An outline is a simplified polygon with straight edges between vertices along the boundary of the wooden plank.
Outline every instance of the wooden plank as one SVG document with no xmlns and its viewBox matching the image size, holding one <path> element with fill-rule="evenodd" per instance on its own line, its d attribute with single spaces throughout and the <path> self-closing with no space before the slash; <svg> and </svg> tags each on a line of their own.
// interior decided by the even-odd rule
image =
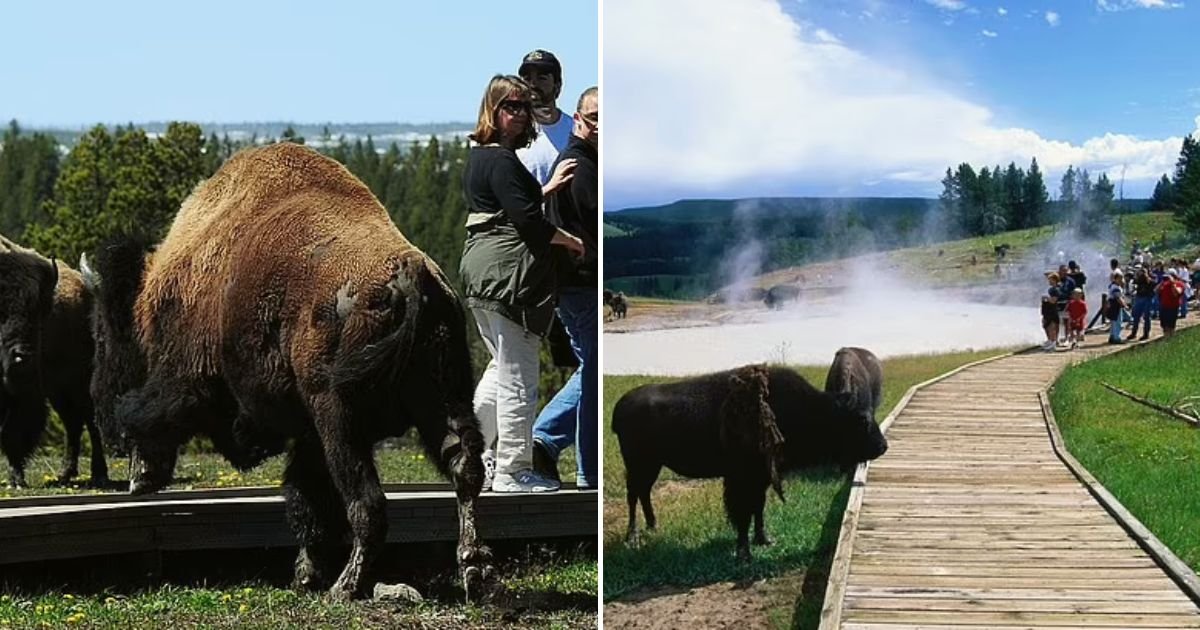
<svg viewBox="0 0 1200 630">
<path fill-rule="evenodd" d="M 1007 625 L 1017 622 L 1037 626 L 1071 626 L 1121 628 L 1164 627 L 1171 628 L 1200 628 L 1200 615 L 1163 614 L 1116 615 L 1039 612 L 1034 613 L 1018 612 L 912 611 L 877 611 L 847 610 L 845 618 L 847 622 L 857 623 L 920 624 L 1001 625 Z"/>
<path fill-rule="evenodd" d="M 287 525 L 283 501 L 277 493 L 251 492 L 217 494 L 155 495 L 128 500 L 53 505 L 40 500 L 0 511 L 0 564 L 158 550 L 261 548 L 296 544 Z M 598 510 L 598 492 L 565 490 L 546 494 L 481 495 L 476 506 L 479 532 L 484 541 L 511 538 L 540 538 L 595 535 Z M 455 541 L 458 536 L 457 505 L 453 492 L 427 487 L 416 492 L 409 489 L 387 493 L 388 542 Z"/>
</svg>

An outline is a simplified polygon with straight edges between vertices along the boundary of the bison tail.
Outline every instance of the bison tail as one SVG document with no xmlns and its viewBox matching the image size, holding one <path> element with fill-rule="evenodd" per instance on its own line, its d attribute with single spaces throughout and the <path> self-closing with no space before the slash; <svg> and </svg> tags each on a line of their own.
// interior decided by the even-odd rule
<svg viewBox="0 0 1200 630">
<path fill-rule="evenodd" d="M 369 389 L 380 384 L 389 387 L 396 382 L 407 366 L 414 347 L 419 322 L 421 297 L 420 289 L 408 269 L 401 267 L 389 282 L 388 287 L 392 295 L 392 321 L 395 328 L 383 338 L 350 352 L 339 353 L 332 366 L 331 383 L 336 390 L 343 391 L 365 388 Z"/>
</svg>

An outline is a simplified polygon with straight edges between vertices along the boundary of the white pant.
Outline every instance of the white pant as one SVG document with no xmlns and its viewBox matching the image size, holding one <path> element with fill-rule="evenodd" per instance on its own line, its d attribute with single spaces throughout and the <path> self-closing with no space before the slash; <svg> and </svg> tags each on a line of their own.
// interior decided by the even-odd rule
<svg viewBox="0 0 1200 630">
<path fill-rule="evenodd" d="M 474 410 L 480 422 L 485 444 L 489 447 L 496 442 L 496 472 L 510 474 L 532 467 L 532 432 L 538 396 L 540 337 L 525 331 L 521 325 L 491 310 L 471 308 L 485 345 L 492 356 L 475 391 Z"/>
</svg>

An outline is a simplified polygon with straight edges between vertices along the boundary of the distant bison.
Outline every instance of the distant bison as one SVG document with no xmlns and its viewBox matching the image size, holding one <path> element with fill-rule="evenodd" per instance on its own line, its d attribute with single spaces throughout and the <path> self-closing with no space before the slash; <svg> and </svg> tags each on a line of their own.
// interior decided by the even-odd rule
<svg viewBox="0 0 1200 630">
<path fill-rule="evenodd" d="M 472 409 L 473 383 L 461 304 L 440 269 L 400 233 L 369 189 L 338 163 L 300 145 L 284 143 L 238 152 L 185 200 L 167 235 L 148 261 L 135 243 L 117 244 L 97 260 L 100 329 L 107 331 L 96 367 L 120 376 L 94 385 L 99 405 L 112 406 L 100 414 L 133 450 L 132 493 L 152 492 L 169 483 L 179 447 L 197 433 L 211 438 L 215 448 L 240 469 L 288 448 L 283 485 L 289 520 L 302 548 L 295 566 L 296 586 L 323 589 L 340 570 L 330 594 L 337 598 L 358 598 L 370 593 L 369 567 L 386 539 L 386 503 L 372 456 L 373 444 L 415 426 L 430 460 L 454 482 L 459 504 L 460 532 L 458 555 L 468 587 L 483 575 L 489 552 L 477 542 L 473 505 L 483 482 L 483 439 Z M 353 542 L 348 561 L 342 546 L 347 537 Z"/>
<path fill-rule="evenodd" d="M 628 305 L 626 297 L 623 292 L 617 292 L 612 298 L 610 303 L 615 319 L 622 319 L 626 317 Z"/>
<path fill-rule="evenodd" d="M 656 520 L 651 503 L 651 489 L 664 465 L 682 476 L 697 478 L 724 477 L 724 505 L 737 534 L 737 556 L 749 560 L 749 525 L 754 518 L 754 544 L 769 544 L 764 528 L 763 515 L 767 488 L 773 485 L 782 500 L 783 494 L 780 473 L 825 462 L 844 463 L 872 460 L 886 452 L 887 442 L 869 413 L 858 408 L 851 396 L 830 394 L 817 390 L 800 375 L 783 367 L 748 366 L 737 369 L 668 383 L 641 386 L 625 394 L 615 405 L 612 421 L 625 465 L 629 515 L 628 540 L 637 539 L 636 506 L 640 499 L 648 530 L 655 528 Z"/>
<path fill-rule="evenodd" d="M 60 262 L 47 259 L 0 236 L 0 375 L 3 381 L 0 391 L 0 445 L 10 465 L 9 483 L 14 486 L 26 486 L 24 467 L 28 457 L 36 447 L 45 429 L 48 400 L 63 421 L 68 443 L 58 480 L 65 482 L 76 476 L 83 428 L 87 427 L 91 440 L 91 480 L 94 485 L 106 485 L 107 469 L 100 433 L 96 429 L 88 386 L 91 377 L 93 345 L 89 321 L 92 298 L 84 286 L 79 273 Z"/>
<path fill-rule="evenodd" d="M 797 300 L 800 295 L 800 290 L 797 286 L 785 284 L 773 285 L 768 289 L 763 300 L 767 307 L 774 309 L 780 309 L 787 303 Z"/>
<path fill-rule="evenodd" d="M 832 394 L 844 394 L 852 396 L 859 410 L 869 410 L 873 417 L 882 402 L 882 365 L 877 356 L 868 350 L 854 347 L 843 347 L 837 353 L 826 378 L 825 391 Z"/>
</svg>

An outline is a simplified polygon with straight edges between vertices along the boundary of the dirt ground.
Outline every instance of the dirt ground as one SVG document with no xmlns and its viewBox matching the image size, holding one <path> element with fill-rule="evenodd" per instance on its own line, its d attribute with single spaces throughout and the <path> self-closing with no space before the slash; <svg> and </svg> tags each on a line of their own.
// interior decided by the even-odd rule
<svg viewBox="0 0 1200 630">
<path fill-rule="evenodd" d="M 687 589 L 673 588 L 659 588 L 636 593 L 604 605 L 604 627 L 615 629 L 661 630 L 684 628 L 770 628 L 767 612 L 772 600 L 772 593 L 779 588 L 769 584 L 766 579 L 744 584 L 727 582 Z"/>
</svg>

